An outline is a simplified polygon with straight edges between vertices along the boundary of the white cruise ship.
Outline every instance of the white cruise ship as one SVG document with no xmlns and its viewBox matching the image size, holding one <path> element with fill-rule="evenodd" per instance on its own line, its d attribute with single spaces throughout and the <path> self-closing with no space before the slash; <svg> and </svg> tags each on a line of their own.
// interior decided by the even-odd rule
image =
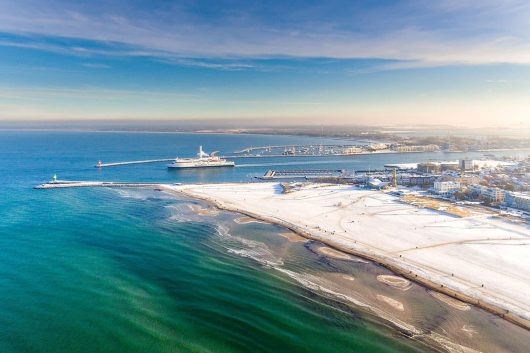
<svg viewBox="0 0 530 353">
<path fill-rule="evenodd" d="M 168 165 L 168 168 L 196 168 L 219 167 L 234 167 L 235 165 L 234 161 L 229 161 L 215 156 L 215 152 L 211 154 L 205 153 L 200 145 L 199 151 L 197 155 L 198 158 L 176 158 L 174 163 Z"/>
</svg>

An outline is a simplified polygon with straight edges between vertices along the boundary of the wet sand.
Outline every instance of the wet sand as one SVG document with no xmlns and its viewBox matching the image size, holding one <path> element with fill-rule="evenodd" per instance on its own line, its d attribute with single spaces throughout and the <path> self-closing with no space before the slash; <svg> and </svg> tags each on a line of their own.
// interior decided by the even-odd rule
<svg viewBox="0 0 530 353">
<path fill-rule="evenodd" d="M 389 286 L 402 290 L 406 290 L 410 288 L 411 286 L 411 282 L 404 278 L 390 275 L 379 275 L 378 277 L 377 275 L 377 280 L 388 285 Z"/>
<path fill-rule="evenodd" d="M 267 223 L 251 217 L 245 216 L 242 217 L 239 217 L 235 219 L 234 220 L 235 223 L 239 224 L 258 223 L 263 223 L 261 224 Z"/>
<path fill-rule="evenodd" d="M 470 309 L 471 307 L 470 305 L 466 303 L 453 298 L 441 293 L 432 291 L 429 291 L 429 294 L 433 296 L 433 297 L 450 306 L 454 308 L 459 310 L 466 311 Z"/>
<path fill-rule="evenodd" d="M 319 253 L 324 255 L 330 257 L 343 260 L 348 260 L 352 259 L 351 256 L 343 252 L 327 247 L 319 247 L 317 250 Z"/>
<path fill-rule="evenodd" d="M 299 235 L 293 232 L 280 232 L 276 234 L 287 239 L 291 242 L 306 242 L 309 240 L 306 238 L 302 237 Z"/>
<path fill-rule="evenodd" d="M 216 216 L 219 212 L 218 210 L 212 207 L 203 207 L 198 205 L 192 204 L 188 206 L 197 214 L 203 216 Z"/>
<path fill-rule="evenodd" d="M 271 222 L 267 222 L 271 226 L 259 227 L 259 231 L 250 223 L 238 224 L 234 222 L 233 214 L 221 211 L 216 218 L 223 218 L 232 229 L 235 237 L 222 237 L 223 240 L 240 237 L 251 240 L 241 242 L 241 246 L 250 246 L 250 250 L 227 251 L 235 256 L 241 256 L 256 261 L 269 270 L 277 270 L 297 282 L 301 287 L 330 299 L 353 307 L 357 314 L 364 312 L 368 315 L 365 319 L 386 322 L 395 327 L 397 331 L 412 339 L 422 341 L 433 347 L 442 347 L 440 351 L 455 352 L 523 352 L 530 342 L 528 332 L 477 308 L 459 301 L 449 303 L 431 293 L 423 287 L 396 275 L 375 263 L 364 260 L 358 261 L 345 261 L 340 255 L 344 254 L 355 259 L 355 257 L 299 236 L 292 232 L 282 232 Z M 332 250 L 332 254 L 340 253 L 339 258 L 323 254 L 319 248 Z M 327 256 L 324 262 L 321 255 Z M 292 241 L 293 235 L 297 241 Z"/>
<path fill-rule="evenodd" d="M 379 300 L 387 304 L 393 308 L 400 311 L 404 311 L 404 304 L 399 301 L 389 297 L 377 294 L 376 297 Z"/>
</svg>

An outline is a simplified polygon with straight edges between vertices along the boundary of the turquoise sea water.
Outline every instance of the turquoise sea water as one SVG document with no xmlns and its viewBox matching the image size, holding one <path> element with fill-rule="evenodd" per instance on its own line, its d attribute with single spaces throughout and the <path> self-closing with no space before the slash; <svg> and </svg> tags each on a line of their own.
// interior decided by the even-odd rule
<svg viewBox="0 0 530 353">
<path fill-rule="evenodd" d="M 310 291 L 291 278 L 271 269 L 271 263 L 284 262 L 293 268 L 308 265 L 326 270 L 341 271 L 340 267 L 316 256 L 303 244 L 289 244 L 288 240 L 271 235 L 282 230 L 272 225 L 234 223 L 234 215 L 222 212 L 214 217 L 200 217 L 188 207 L 192 201 L 153 191 L 88 189 L 34 190 L 33 186 L 49 179 L 55 172 L 62 179 L 198 182 L 247 181 L 271 168 L 274 163 L 297 162 L 293 159 L 242 161 L 256 166 L 193 172 L 168 171 L 163 164 L 129 166 L 99 170 L 93 167 L 97 160 L 112 161 L 192 155 L 200 143 L 208 150 L 220 150 L 227 153 L 251 145 L 318 143 L 317 139 L 270 136 L 116 133 L 0 132 L 0 175 L 2 182 L 0 199 L 0 352 L 398 352 L 431 351 L 426 345 L 405 337 L 393 328 L 362 312 Z M 383 156 L 365 156 L 354 158 L 335 158 L 333 163 L 315 158 L 309 160 L 313 168 L 378 168 L 384 164 L 419 160 L 420 155 L 403 155 L 390 158 Z M 430 154 L 421 158 L 455 159 L 457 155 Z M 266 239 L 273 252 L 261 245 L 258 239 Z M 291 168 L 305 167 L 294 163 Z"/>
</svg>

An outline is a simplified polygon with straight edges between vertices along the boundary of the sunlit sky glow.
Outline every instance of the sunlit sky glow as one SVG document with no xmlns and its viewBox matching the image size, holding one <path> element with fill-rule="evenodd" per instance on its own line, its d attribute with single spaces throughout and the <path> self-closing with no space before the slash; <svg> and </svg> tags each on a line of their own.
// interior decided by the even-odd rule
<svg viewBox="0 0 530 353">
<path fill-rule="evenodd" d="M 505 0 L 387 1 L 142 1 L 138 0 L 120 1 L 0 0 L 0 120 L 185 119 L 269 118 L 281 122 L 343 123 L 496 125 L 530 123 L 530 2 Z"/>
</svg>

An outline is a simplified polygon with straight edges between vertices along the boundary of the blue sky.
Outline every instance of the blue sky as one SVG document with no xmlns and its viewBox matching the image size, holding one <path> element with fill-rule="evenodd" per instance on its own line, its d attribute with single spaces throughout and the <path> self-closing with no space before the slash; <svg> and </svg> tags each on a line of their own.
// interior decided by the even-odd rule
<svg viewBox="0 0 530 353">
<path fill-rule="evenodd" d="M 523 1 L 300 1 L 75 1 L 0 1 L 0 120 L 151 119 L 242 118 L 246 119 L 267 118 L 281 122 L 344 123 L 498 125 L 510 123 L 529 123 L 530 114 L 530 3 Z"/>
</svg>

